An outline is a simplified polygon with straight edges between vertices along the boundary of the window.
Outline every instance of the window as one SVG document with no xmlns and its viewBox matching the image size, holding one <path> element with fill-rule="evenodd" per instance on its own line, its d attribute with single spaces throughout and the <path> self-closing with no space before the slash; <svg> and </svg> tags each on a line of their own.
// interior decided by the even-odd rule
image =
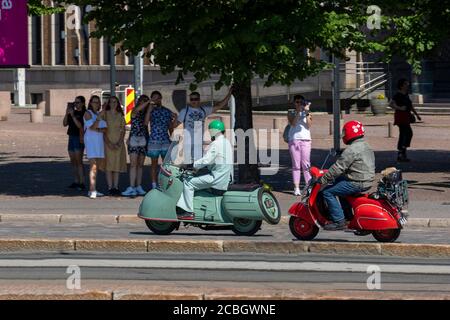
<svg viewBox="0 0 450 320">
<path fill-rule="evenodd" d="M 65 29 L 65 14 L 63 13 L 61 14 L 56 14 L 55 17 L 55 30 L 54 28 L 55 36 L 55 64 L 58 65 L 64 65 L 65 63 L 65 56 L 66 52 L 65 47 L 65 40 L 66 36 Z"/>
<path fill-rule="evenodd" d="M 34 16 L 30 19 L 32 19 L 32 64 L 35 65 L 41 65 L 42 63 L 42 21 L 40 16 Z"/>
<path fill-rule="evenodd" d="M 110 47 L 108 41 L 105 39 L 103 39 L 103 59 L 104 65 L 109 65 L 111 60 L 110 57 Z"/>
<path fill-rule="evenodd" d="M 82 28 L 81 32 L 82 44 L 82 49 L 81 51 L 83 64 L 89 65 L 90 63 L 90 35 L 89 24 L 85 24 L 80 28 Z M 82 16 L 82 20 L 84 17 L 84 13 L 87 11 L 83 10 Z"/>
<path fill-rule="evenodd" d="M 134 65 L 135 59 L 135 57 L 131 54 L 129 55 L 128 56 L 128 65 Z"/>
</svg>

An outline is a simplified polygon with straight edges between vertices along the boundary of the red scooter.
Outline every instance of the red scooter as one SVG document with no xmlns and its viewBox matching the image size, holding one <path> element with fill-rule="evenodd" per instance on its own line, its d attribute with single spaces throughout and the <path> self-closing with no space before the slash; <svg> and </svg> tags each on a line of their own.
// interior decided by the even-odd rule
<svg viewBox="0 0 450 320">
<path fill-rule="evenodd" d="M 351 231 L 358 236 L 364 236 L 372 234 L 375 239 L 380 242 L 393 242 L 397 240 L 404 226 L 407 222 L 407 214 L 405 209 L 408 203 L 408 197 L 407 182 L 402 179 L 401 171 L 391 168 L 383 171 L 383 177 L 379 184 L 376 192 L 371 194 L 359 194 L 340 199 L 343 207 L 348 224 L 347 229 Z M 312 240 L 317 236 L 319 229 L 330 222 L 330 217 L 326 203 L 320 193 L 321 186 L 318 182 L 319 178 L 324 175 L 327 171 L 312 167 L 310 170 L 312 177 L 312 181 L 303 190 L 302 201 L 293 205 L 288 212 L 291 216 L 289 226 L 293 235 L 300 240 Z"/>
</svg>

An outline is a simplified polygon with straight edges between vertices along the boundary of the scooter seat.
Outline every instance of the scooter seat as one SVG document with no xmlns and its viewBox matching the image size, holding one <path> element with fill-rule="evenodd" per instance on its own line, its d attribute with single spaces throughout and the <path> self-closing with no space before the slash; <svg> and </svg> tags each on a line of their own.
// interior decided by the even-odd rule
<svg viewBox="0 0 450 320">
<path fill-rule="evenodd" d="M 352 195 L 353 198 L 357 198 L 364 197 L 367 195 L 363 193 L 359 193 Z"/>
<path fill-rule="evenodd" d="M 262 186 L 258 184 L 234 184 L 229 186 L 228 191 L 237 191 L 248 192 L 252 192 L 256 190 Z"/>
<path fill-rule="evenodd" d="M 214 188 L 210 188 L 209 190 L 211 193 L 212 194 L 215 196 L 222 196 L 228 191 L 215 189 Z"/>
</svg>

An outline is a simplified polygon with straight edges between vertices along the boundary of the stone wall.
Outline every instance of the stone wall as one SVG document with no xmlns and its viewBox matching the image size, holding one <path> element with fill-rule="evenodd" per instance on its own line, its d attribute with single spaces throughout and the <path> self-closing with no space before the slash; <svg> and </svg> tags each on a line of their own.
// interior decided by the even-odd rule
<svg viewBox="0 0 450 320">
<path fill-rule="evenodd" d="M 10 114 L 11 109 L 11 105 L 10 92 L 8 92 L 0 91 L 0 121 L 7 121 Z"/>
<path fill-rule="evenodd" d="M 93 90 L 101 90 L 99 89 L 54 89 L 50 90 L 46 90 L 44 98 L 45 102 L 45 116 L 60 116 L 65 115 L 66 110 L 68 102 L 73 102 L 77 96 L 84 96 L 86 99 L 86 104 L 87 104 L 91 95 Z"/>
</svg>

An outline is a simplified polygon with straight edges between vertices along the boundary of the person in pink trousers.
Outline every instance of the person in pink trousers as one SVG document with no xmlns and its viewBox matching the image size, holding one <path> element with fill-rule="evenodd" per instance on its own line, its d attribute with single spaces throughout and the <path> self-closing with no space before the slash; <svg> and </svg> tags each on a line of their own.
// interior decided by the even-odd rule
<svg viewBox="0 0 450 320">
<path fill-rule="evenodd" d="M 295 110 L 296 111 L 288 113 L 288 120 L 290 125 L 289 136 L 289 149 L 291 156 L 294 187 L 294 193 L 297 197 L 301 195 L 300 187 L 301 175 L 302 171 L 306 184 L 312 179 L 309 171 L 310 167 L 310 159 L 312 142 L 310 129 L 312 124 L 312 118 L 310 112 L 310 107 L 311 103 L 307 102 L 304 97 L 300 95 L 294 96 Z"/>
</svg>

